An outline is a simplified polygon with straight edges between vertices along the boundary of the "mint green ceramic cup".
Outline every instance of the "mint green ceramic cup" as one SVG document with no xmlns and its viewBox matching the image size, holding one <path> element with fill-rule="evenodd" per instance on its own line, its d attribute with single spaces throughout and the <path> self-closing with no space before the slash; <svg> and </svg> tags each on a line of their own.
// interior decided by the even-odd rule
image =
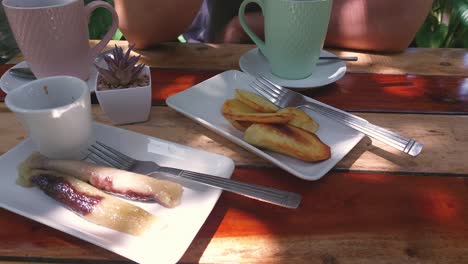
<svg viewBox="0 0 468 264">
<path fill-rule="evenodd" d="M 302 79 L 311 75 L 318 61 L 323 44 L 325 39 L 331 12 L 332 0 L 246 0 L 242 2 L 239 11 L 239 16 L 240 22 L 244 30 L 255 43 L 268 60 L 271 66 L 271 70 L 273 74 L 281 78 L 288 79 Z M 265 41 L 261 40 L 247 25 L 244 18 L 245 8 L 249 3 L 256 3 L 261 7 L 264 18 Z"/>
</svg>

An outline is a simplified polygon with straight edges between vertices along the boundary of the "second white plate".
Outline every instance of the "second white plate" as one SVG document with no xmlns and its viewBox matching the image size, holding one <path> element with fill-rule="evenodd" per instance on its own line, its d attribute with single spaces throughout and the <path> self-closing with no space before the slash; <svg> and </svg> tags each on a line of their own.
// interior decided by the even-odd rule
<svg viewBox="0 0 468 264">
<path fill-rule="evenodd" d="M 234 97 L 234 91 L 236 88 L 254 91 L 249 85 L 255 78 L 241 71 L 231 70 L 217 75 L 186 90 L 168 98 L 166 102 L 170 107 L 192 119 L 211 130 L 225 137 L 241 146 L 266 159 L 294 175 L 305 180 L 317 180 L 324 176 L 339 161 L 363 138 L 363 134 L 314 112 L 310 110 L 304 110 L 319 123 L 320 127 L 317 134 L 323 142 L 331 147 L 331 158 L 325 161 L 315 163 L 303 161 L 277 153 L 263 150 L 255 147 L 249 144 L 243 140 L 243 133 L 235 128 L 222 116 L 221 108 L 224 101 Z"/>
</svg>

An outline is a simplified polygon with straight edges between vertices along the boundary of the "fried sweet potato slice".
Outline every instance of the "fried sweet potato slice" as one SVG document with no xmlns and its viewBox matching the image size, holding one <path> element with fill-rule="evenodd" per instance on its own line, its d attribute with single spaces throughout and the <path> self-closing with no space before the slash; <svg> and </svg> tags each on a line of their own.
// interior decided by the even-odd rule
<svg viewBox="0 0 468 264">
<path fill-rule="evenodd" d="M 249 91 L 240 89 L 236 89 L 235 92 L 235 98 L 239 100 L 250 107 L 254 109 L 258 112 L 267 113 L 272 113 L 276 112 L 279 108 L 269 101 L 261 96 Z"/>
<path fill-rule="evenodd" d="M 236 128 L 241 131 L 245 131 L 252 123 L 253 122 L 241 121 L 237 121 L 228 117 L 227 115 L 243 114 L 248 113 L 256 113 L 256 111 L 252 108 L 247 105 L 236 99 L 227 99 L 223 104 L 221 111 L 223 115 L 230 123 L 230 124 Z"/>
<path fill-rule="evenodd" d="M 288 124 L 299 128 L 303 129 L 312 133 L 314 133 L 318 130 L 319 126 L 317 122 L 310 117 L 310 116 L 300 109 L 293 107 L 289 107 L 278 110 L 277 113 L 288 113 L 294 115 L 293 119 L 288 122 Z"/>
<path fill-rule="evenodd" d="M 246 113 L 244 114 L 224 114 L 225 117 L 232 120 L 239 121 L 245 121 L 255 123 L 266 123 L 285 124 L 287 123 L 294 118 L 294 115 L 289 113 Z"/>
<path fill-rule="evenodd" d="M 249 143 L 255 146 L 287 155 L 308 162 L 314 162 L 329 159 L 331 155 L 330 147 L 322 142 L 316 135 L 290 125 L 258 124 L 253 124 L 244 132 L 244 140 Z"/>
<path fill-rule="evenodd" d="M 229 99 L 225 101 L 224 100 L 221 111 L 223 114 L 239 114 L 252 113 L 256 113 L 257 111 L 244 103 L 237 99 Z"/>
<path fill-rule="evenodd" d="M 229 99 L 224 102 L 221 110 L 223 115 L 233 126 L 242 131 L 246 129 L 253 123 L 287 123 L 295 116 L 291 113 L 260 113 L 246 104 L 237 99 Z"/>
<path fill-rule="evenodd" d="M 252 122 L 242 121 L 238 121 L 225 117 L 229 122 L 229 123 L 237 129 L 241 131 L 245 131 L 249 126 L 253 124 Z"/>
</svg>

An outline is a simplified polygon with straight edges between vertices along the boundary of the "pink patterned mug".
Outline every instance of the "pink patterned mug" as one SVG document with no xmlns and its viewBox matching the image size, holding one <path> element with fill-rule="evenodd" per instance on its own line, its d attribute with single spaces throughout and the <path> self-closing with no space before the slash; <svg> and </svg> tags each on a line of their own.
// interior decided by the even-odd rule
<svg viewBox="0 0 468 264">
<path fill-rule="evenodd" d="M 34 74 L 39 78 L 60 75 L 67 75 L 77 77 L 83 80 L 88 79 L 93 61 L 99 53 L 111 39 L 118 26 L 118 17 L 113 7 L 108 3 L 101 1 L 94 1 L 84 6 L 84 0 L 4 0 L 3 5 L 8 21 L 19 48 Z M 111 12 L 113 19 L 112 26 L 101 41 L 94 47 L 90 47 L 88 39 L 88 21 L 92 12 L 99 7 L 103 7 Z"/>
</svg>

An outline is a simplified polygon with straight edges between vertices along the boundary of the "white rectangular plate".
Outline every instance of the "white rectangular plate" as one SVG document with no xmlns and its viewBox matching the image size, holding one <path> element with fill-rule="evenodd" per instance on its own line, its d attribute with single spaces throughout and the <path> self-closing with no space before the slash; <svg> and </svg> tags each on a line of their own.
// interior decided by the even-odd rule
<svg viewBox="0 0 468 264">
<path fill-rule="evenodd" d="M 178 207 L 171 209 L 165 208 L 155 203 L 147 203 L 131 202 L 158 216 L 162 216 L 167 224 L 164 228 L 153 233 L 139 237 L 125 234 L 103 227 L 88 222 L 43 193 L 39 188 L 26 188 L 16 185 L 15 181 L 18 175 L 17 165 L 37 149 L 29 138 L 5 154 L 0 157 L 0 166 L 2 173 L 0 180 L 0 205 L 6 209 L 97 245 L 133 260 L 142 263 L 176 263 L 184 253 L 208 216 L 221 194 L 220 190 L 181 180 L 176 180 L 185 186 L 181 202 Z M 215 175 L 229 179 L 234 169 L 234 164 L 232 160 L 223 156 L 191 148 L 126 130 L 94 123 L 95 138 L 137 159 L 153 160 L 162 165 L 175 167 Z"/>
<path fill-rule="evenodd" d="M 238 88 L 254 92 L 254 91 L 249 85 L 255 78 L 241 71 L 231 70 L 222 73 L 168 98 L 166 102 L 170 107 L 190 118 L 198 122 L 202 125 L 260 156 L 268 160 L 294 175 L 305 180 L 318 180 L 332 168 L 363 138 L 363 134 L 314 112 L 310 110 L 305 110 L 320 126 L 317 134 L 322 141 L 331 147 L 331 158 L 325 161 L 314 163 L 306 162 L 277 153 L 261 150 L 243 141 L 243 133 L 235 128 L 222 116 L 221 109 L 223 102 L 227 99 L 234 98 L 234 90 Z"/>
</svg>

